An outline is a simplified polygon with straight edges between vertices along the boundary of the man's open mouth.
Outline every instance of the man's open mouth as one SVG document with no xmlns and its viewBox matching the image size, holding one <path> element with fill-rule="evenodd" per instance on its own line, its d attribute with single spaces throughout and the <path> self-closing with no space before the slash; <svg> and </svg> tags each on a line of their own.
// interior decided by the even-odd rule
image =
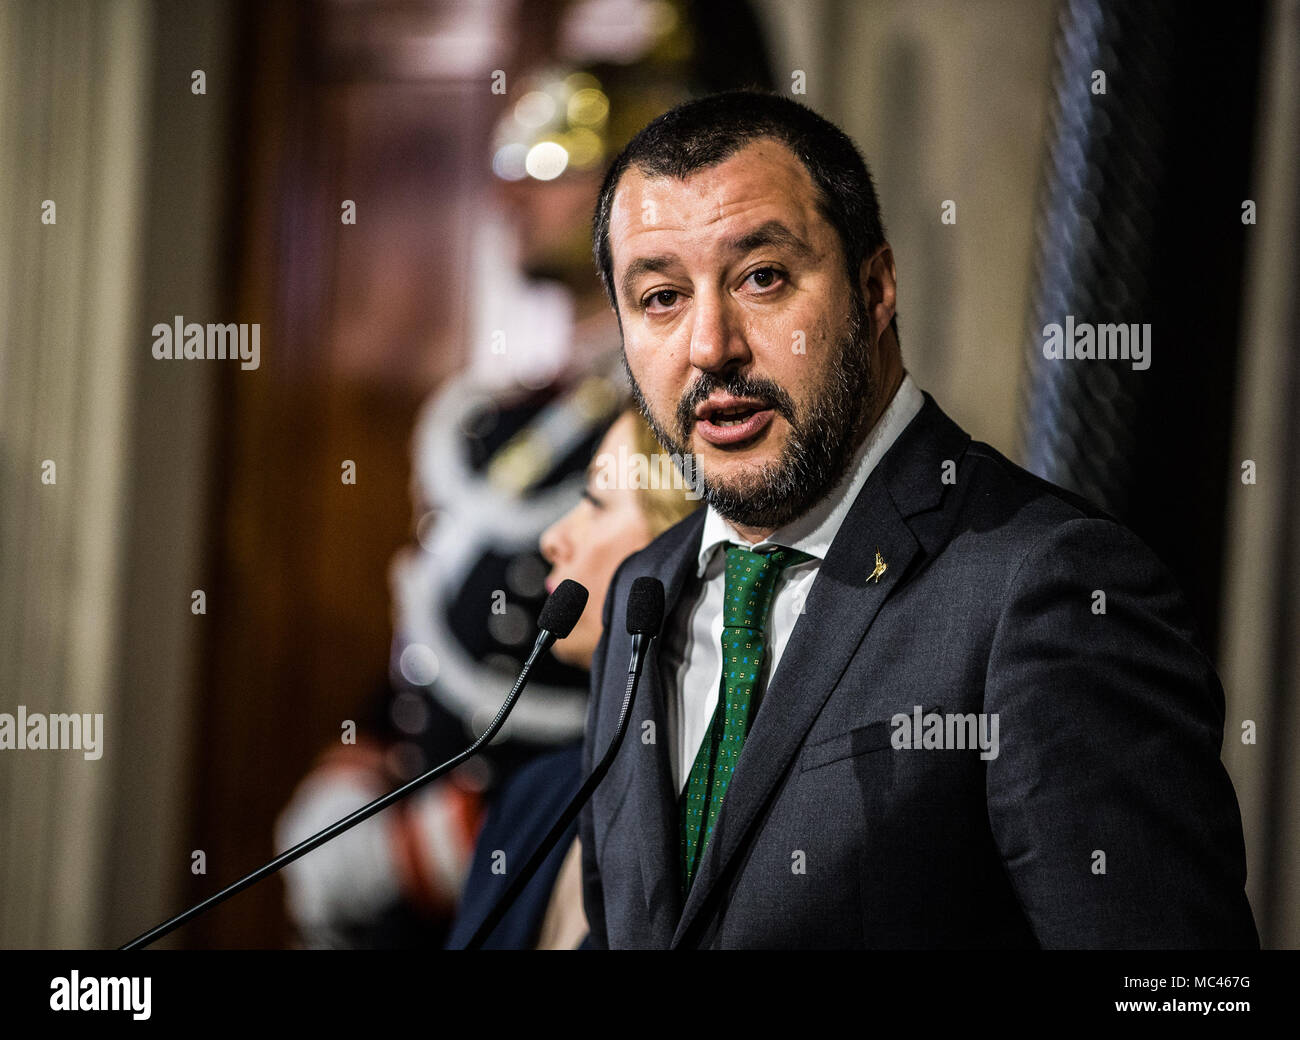
<svg viewBox="0 0 1300 1040">
<path fill-rule="evenodd" d="M 726 427 L 740 424 L 759 409 L 752 407 L 743 407 L 724 411 L 714 412 L 709 421 L 719 426 Z"/>
<path fill-rule="evenodd" d="M 774 413 L 771 405 L 759 400 L 723 397 L 712 399 L 701 404 L 696 412 L 698 430 L 705 441 L 716 446 L 730 446 L 740 444 L 751 439 L 768 426 Z"/>
</svg>

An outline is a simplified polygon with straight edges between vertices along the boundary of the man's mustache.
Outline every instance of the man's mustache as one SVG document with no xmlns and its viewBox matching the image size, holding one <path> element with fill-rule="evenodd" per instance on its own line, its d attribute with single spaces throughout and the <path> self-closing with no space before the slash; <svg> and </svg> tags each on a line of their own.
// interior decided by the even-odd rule
<svg viewBox="0 0 1300 1040">
<path fill-rule="evenodd" d="M 715 393 L 720 391 L 734 397 L 759 400 L 765 402 L 794 426 L 795 412 L 793 400 L 785 390 L 772 380 L 748 377 L 720 380 L 709 374 L 700 379 L 680 401 L 676 416 L 679 430 L 684 434 L 689 432 L 696 421 L 695 413 L 698 406 Z"/>
</svg>

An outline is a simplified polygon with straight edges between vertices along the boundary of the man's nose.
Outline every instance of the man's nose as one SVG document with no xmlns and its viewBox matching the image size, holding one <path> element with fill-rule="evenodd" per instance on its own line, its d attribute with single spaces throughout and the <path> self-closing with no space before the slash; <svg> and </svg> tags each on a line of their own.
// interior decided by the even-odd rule
<svg viewBox="0 0 1300 1040">
<path fill-rule="evenodd" d="M 690 357 L 693 366 L 703 371 L 717 372 L 750 361 L 750 353 L 741 323 L 724 294 L 700 293 L 695 299 L 692 314 Z"/>
</svg>

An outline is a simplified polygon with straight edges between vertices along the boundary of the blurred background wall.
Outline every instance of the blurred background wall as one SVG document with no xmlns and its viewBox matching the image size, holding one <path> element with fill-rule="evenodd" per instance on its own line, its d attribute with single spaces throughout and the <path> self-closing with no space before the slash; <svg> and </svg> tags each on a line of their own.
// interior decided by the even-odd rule
<svg viewBox="0 0 1300 1040">
<path fill-rule="evenodd" d="M 187 607 L 190 589 L 201 588 L 210 544 L 216 373 L 206 366 L 170 368 L 152 359 L 146 339 L 156 315 L 211 314 L 228 295 L 227 205 L 239 168 L 230 145 L 231 11 L 224 5 L 0 4 L 0 193 L 11 202 L 0 219 L 0 495 L 0 688 L 5 711 L 104 713 L 104 755 L 89 762 L 73 751 L 0 753 L 0 937 L 5 946 L 90 946 L 109 943 L 124 925 L 113 916 L 123 906 L 153 912 L 176 901 L 184 879 L 177 859 L 195 788 L 193 711 L 206 636 Z M 187 81 L 196 66 L 225 77 L 224 89 L 193 97 Z M 47 200 L 55 204 L 52 224 L 27 218 Z M 54 483 L 42 484 L 37 471 L 52 461 Z"/>
<path fill-rule="evenodd" d="M 485 354 L 472 335 L 469 244 L 485 199 L 490 129 L 502 106 L 490 78 L 537 64 L 561 0 L 263 3 L 17 2 L 0 5 L 0 330 L 0 711 L 103 711 L 107 752 L 96 762 L 69 753 L 0 751 L 0 946 L 114 946 L 270 857 L 272 824 L 295 784 L 387 663 L 391 634 L 387 561 L 413 534 L 409 443 L 419 404 L 449 375 Z M 1139 75 L 1113 78 L 1112 115 L 1144 106 L 1182 119 L 1188 134 L 1156 145 L 1152 161 L 1190 198 L 1200 177 L 1219 188 L 1181 218 L 1210 257 L 1164 305 L 1204 309 L 1186 335 L 1155 340 L 1154 363 L 1178 374 L 1128 428 L 1157 416 L 1190 446 L 1182 467 L 1215 485 L 1211 496 L 1145 455 L 1127 478 L 1178 509 L 1126 517 L 1177 572 L 1214 646 L 1228 696 L 1224 754 L 1242 803 L 1255 912 L 1265 945 L 1300 946 L 1300 773 L 1288 742 L 1297 729 L 1297 475 L 1286 465 L 1300 446 L 1296 371 L 1300 124 L 1300 0 L 1242 5 L 1220 35 L 1235 65 L 1202 69 L 1208 93 L 1223 76 L 1238 84 L 1205 124 L 1237 131 L 1197 138 L 1198 101 L 1171 72 L 1162 95 Z M 1022 463 L 1031 454 L 1037 321 L 1059 229 L 1042 203 L 1067 174 L 1068 29 L 1095 43 L 1102 68 L 1165 16 L 1156 5 L 1118 19 L 1110 4 L 1037 0 L 759 0 L 778 85 L 845 127 L 872 164 L 897 262 L 904 363 L 962 426 Z M 167 940 L 177 946 L 281 946 L 291 941 L 278 880 L 249 891 Z M 155 361 L 149 329 L 173 319 L 261 323 L 261 367 Z M 1152 43 L 1194 70 L 1208 38 L 1154 34 Z M 1154 280 L 1176 259 L 1168 239 L 1141 262 Z M 1079 142 L 1079 169 L 1112 169 Z M 1257 202 L 1257 224 L 1239 223 L 1243 198 Z M 1069 285 L 1087 287 L 1088 272 L 1066 263 Z M 339 221 L 342 200 L 357 202 L 356 225 Z M 339 481 L 342 460 L 356 462 L 356 485 Z M 43 200 L 57 202 L 57 223 L 41 223 Z M 1207 414 L 1187 388 L 1224 403 Z M 1257 463 L 1257 483 L 1240 482 L 1244 459 Z M 1241 743 L 1245 719 L 1257 724 L 1258 743 Z M 57 483 L 41 483 L 44 460 L 57 463 Z M 206 614 L 192 613 L 193 591 L 206 593 Z M 194 850 L 205 853 L 207 874 L 192 873 Z"/>
</svg>

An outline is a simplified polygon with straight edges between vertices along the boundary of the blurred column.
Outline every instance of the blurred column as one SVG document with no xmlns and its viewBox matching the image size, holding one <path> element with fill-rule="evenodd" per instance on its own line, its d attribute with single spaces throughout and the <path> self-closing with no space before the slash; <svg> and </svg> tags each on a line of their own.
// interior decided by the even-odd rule
<svg viewBox="0 0 1300 1040">
<path fill-rule="evenodd" d="M 1300 474 L 1295 466 L 1300 451 L 1300 296 L 1296 291 L 1300 271 L 1300 0 L 1279 0 L 1270 8 L 1258 146 L 1250 198 L 1257 206 L 1257 222 L 1251 229 L 1245 320 L 1240 345 L 1242 369 L 1232 446 L 1224 478 L 1230 489 L 1224 574 L 1225 602 L 1221 656 L 1229 703 L 1223 755 L 1241 800 L 1249 863 L 1248 890 L 1265 947 L 1300 948 L 1300 760 L 1294 752 L 1300 727 L 1300 524 Z M 1255 484 L 1243 483 L 1242 464 L 1254 462 Z M 1243 722 L 1254 723 L 1255 743 L 1243 743 Z"/>
<path fill-rule="evenodd" d="M 62 947 L 117 945 L 177 908 L 190 872 L 186 834 L 189 744 L 196 652 L 205 619 L 190 614 L 190 591 L 204 586 L 203 548 L 214 366 L 155 361 L 150 350 L 155 321 L 211 320 L 223 257 L 226 118 L 239 85 L 223 55 L 231 19 L 230 4 L 21 0 L 0 5 L 0 321 L 0 711 L 103 714 L 102 757 L 91 761 L 71 750 L 0 750 L 0 946 Z M 192 71 L 206 72 L 206 94 L 192 92 Z M 54 202 L 55 223 L 41 222 L 43 201 Z M 55 484 L 40 480 L 46 459 L 55 464 Z"/>
<path fill-rule="evenodd" d="M 108 841 L 109 765 L 122 723 L 113 694 L 118 657 L 115 618 L 122 586 L 120 563 L 127 454 L 129 353 L 140 339 L 130 327 L 138 261 L 137 219 L 148 60 L 149 10 L 141 2 L 59 3 L 25 0 L 0 6 L 0 321 L 0 711 L 104 713 L 104 756 L 89 762 L 77 751 L 0 750 L 0 946 L 73 946 L 93 944 Z M 41 223 L 43 201 L 54 201 L 55 224 Z M 42 484 L 43 461 L 54 462 L 56 484 Z"/>
<path fill-rule="evenodd" d="M 1056 101 L 1038 222 L 1039 247 L 1034 308 L 1027 353 L 1031 376 L 1027 389 L 1023 454 L 1027 468 L 1122 517 L 1133 485 L 1139 402 L 1149 376 L 1124 364 L 1045 361 L 1041 328 L 1074 315 L 1079 322 L 1118 323 L 1147 320 L 1149 309 L 1148 272 L 1153 262 L 1153 216 L 1167 177 L 1162 102 L 1170 97 L 1173 8 L 1143 8 L 1142 17 L 1126 23 L 1113 0 L 1076 0 L 1062 6 L 1057 42 Z M 1106 76 L 1102 95 L 1094 92 L 1094 75 Z"/>
<path fill-rule="evenodd" d="M 1229 19 L 1194 19 L 1161 0 L 1068 0 L 1060 6 L 1054 108 L 1039 204 L 1034 298 L 1026 340 L 1026 391 L 1022 416 L 1023 459 L 1031 471 L 1087 497 L 1129 526 L 1163 558 L 1186 593 L 1198 625 L 1211 647 L 1217 635 L 1226 486 L 1222 477 L 1231 422 L 1246 238 L 1240 212 L 1249 177 L 1263 18 L 1262 3 L 1240 2 Z M 1059 326 L 1067 339 L 1079 324 L 1148 331 L 1150 354 L 1138 369 L 1133 361 L 1044 357 L 1047 325 Z"/>
</svg>

